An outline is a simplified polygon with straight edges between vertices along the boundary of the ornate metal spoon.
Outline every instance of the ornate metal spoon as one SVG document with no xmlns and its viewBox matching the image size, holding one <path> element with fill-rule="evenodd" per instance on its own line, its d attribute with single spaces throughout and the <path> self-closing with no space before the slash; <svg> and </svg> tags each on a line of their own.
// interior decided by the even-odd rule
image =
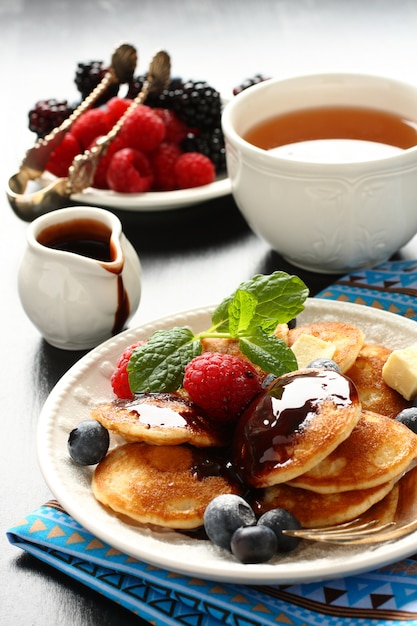
<svg viewBox="0 0 417 626">
<path fill-rule="evenodd" d="M 70 166 L 67 188 L 68 195 L 81 192 L 92 184 L 97 167 L 101 157 L 107 152 L 109 146 L 118 134 L 124 123 L 134 109 L 144 102 L 150 91 L 155 92 L 161 92 L 168 84 L 170 76 L 170 56 L 164 51 L 158 51 L 151 61 L 147 76 L 142 88 L 129 107 L 123 115 L 113 127 L 109 133 L 99 139 L 94 147 L 75 157 L 71 167 Z"/>
<path fill-rule="evenodd" d="M 28 182 L 37 179 L 43 172 L 51 154 L 56 147 L 62 141 L 63 137 L 73 124 L 104 92 L 112 83 L 118 82 L 122 84 L 131 81 L 137 62 L 137 51 L 131 44 L 121 44 L 113 53 L 110 67 L 100 82 L 67 119 L 46 136 L 37 140 L 33 147 L 28 150 L 17 173 L 10 178 L 7 193 L 9 201 L 12 207 L 22 219 L 31 220 L 30 209 L 31 202 L 25 193 Z M 37 205 L 40 200 L 39 195 L 42 191 L 34 194 L 33 202 Z M 57 189 L 61 187 L 59 184 Z"/>
</svg>

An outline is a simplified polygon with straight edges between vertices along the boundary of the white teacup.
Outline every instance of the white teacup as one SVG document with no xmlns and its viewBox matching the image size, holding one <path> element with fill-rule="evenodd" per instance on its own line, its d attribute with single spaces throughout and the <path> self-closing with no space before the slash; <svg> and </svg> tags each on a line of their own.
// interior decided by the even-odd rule
<svg viewBox="0 0 417 626">
<path fill-rule="evenodd" d="M 298 156 L 254 145 L 246 139 L 248 131 L 257 124 L 277 115 L 313 107 L 361 107 L 391 113 L 411 121 L 411 125 L 417 125 L 417 87 L 387 78 L 357 74 L 319 74 L 284 79 L 271 79 L 249 88 L 232 98 L 223 111 L 222 124 L 226 142 L 227 166 L 235 201 L 251 228 L 273 248 L 292 264 L 312 271 L 330 273 L 345 273 L 355 269 L 369 267 L 385 261 L 417 233 L 417 146 L 385 150 L 372 155 L 359 151 L 355 155 L 329 156 L 317 160 L 317 148 Z"/>
<path fill-rule="evenodd" d="M 19 268 L 18 279 L 18 289 L 22 305 L 29 318 L 38 329 L 48 343 L 56 347 L 69 350 L 83 350 L 92 348 L 121 330 L 138 308 L 141 294 L 141 265 L 135 250 L 122 231 L 120 220 L 109 211 L 97 208 L 80 206 L 61 209 L 46 214 L 34 220 L 29 226 L 27 232 L 27 247 Z"/>
</svg>

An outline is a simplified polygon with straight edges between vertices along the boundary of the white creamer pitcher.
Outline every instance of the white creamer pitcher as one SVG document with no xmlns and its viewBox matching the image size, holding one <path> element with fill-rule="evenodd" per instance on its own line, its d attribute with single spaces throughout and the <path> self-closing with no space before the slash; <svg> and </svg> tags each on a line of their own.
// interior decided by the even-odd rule
<svg viewBox="0 0 417 626">
<path fill-rule="evenodd" d="M 18 273 L 18 288 L 22 305 L 29 318 L 38 329 L 47 342 L 56 347 L 68 350 L 83 350 L 92 348 L 120 331 L 138 308 L 141 294 L 141 266 L 137 253 L 122 231 L 120 220 L 111 212 L 98 208 L 81 206 L 61 209 L 40 216 L 29 225 L 27 232 L 27 246 Z"/>
</svg>

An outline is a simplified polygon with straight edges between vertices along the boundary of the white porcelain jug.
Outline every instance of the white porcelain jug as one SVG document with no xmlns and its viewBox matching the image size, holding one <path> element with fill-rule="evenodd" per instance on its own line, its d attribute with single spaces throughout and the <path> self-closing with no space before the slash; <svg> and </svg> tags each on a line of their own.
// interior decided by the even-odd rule
<svg viewBox="0 0 417 626">
<path fill-rule="evenodd" d="M 47 342 L 56 347 L 69 350 L 83 350 L 92 348 L 120 331 L 138 308 L 141 294 L 141 265 L 136 251 L 123 233 L 120 221 L 112 212 L 98 208 L 81 206 L 61 209 L 40 216 L 29 225 L 27 232 L 27 246 L 18 271 L 18 287 L 21 303 L 30 320 L 36 326 Z"/>
</svg>

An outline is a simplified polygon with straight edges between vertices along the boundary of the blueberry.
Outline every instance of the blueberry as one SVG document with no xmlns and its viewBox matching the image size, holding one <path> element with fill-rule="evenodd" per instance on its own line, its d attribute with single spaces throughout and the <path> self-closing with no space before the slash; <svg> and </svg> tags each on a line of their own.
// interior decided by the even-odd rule
<svg viewBox="0 0 417 626">
<path fill-rule="evenodd" d="M 239 528 L 234 532 L 231 541 L 231 550 L 234 556 L 241 562 L 246 564 L 251 563 L 264 563 L 270 560 L 276 554 L 277 548 L 277 538 L 275 532 L 266 526 L 258 525 L 256 526 L 247 526 Z"/>
<path fill-rule="evenodd" d="M 317 368 L 329 370 L 333 370 L 339 373 L 341 373 L 340 367 L 338 365 L 334 360 L 327 358 L 317 358 L 310 362 L 307 366 L 307 368 Z"/>
<path fill-rule="evenodd" d="M 214 544 L 223 548 L 230 550 L 232 536 L 237 529 L 243 526 L 256 525 L 256 517 L 254 511 L 250 506 L 242 497 L 232 494 L 222 494 L 213 499 L 206 508 L 204 515 L 204 527 L 207 535 Z"/>
<path fill-rule="evenodd" d="M 81 465 L 93 465 L 98 463 L 106 456 L 109 446 L 109 431 L 96 420 L 84 420 L 78 424 L 78 426 L 71 431 L 69 435 L 67 445 L 68 451 L 72 459 L 77 463 Z"/>
<path fill-rule="evenodd" d="M 395 419 L 405 425 L 417 435 L 417 407 L 413 406 L 404 409 L 398 413 Z"/>
<path fill-rule="evenodd" d="M 277 508 L 268 511 L 261 516 L 258 521 L 258 525 L 265 526 L 273 530 L 277 538 L 277 552 L 289 552 L 296 548 L 301 539 L 283 534 L 282 530 L 297 530 L 301 528 L 301 525 L 298 519 L 292 514 L 286 510 L 281 508 Z"/>
<path fill-rule="evenodd" d="M 262 387 L 263 389 L 267 388 L 270 384 L 276 380 L 277 376 L 271 373 L 270 373 L 266 375 L 262 382 Z"/>
</svg>

